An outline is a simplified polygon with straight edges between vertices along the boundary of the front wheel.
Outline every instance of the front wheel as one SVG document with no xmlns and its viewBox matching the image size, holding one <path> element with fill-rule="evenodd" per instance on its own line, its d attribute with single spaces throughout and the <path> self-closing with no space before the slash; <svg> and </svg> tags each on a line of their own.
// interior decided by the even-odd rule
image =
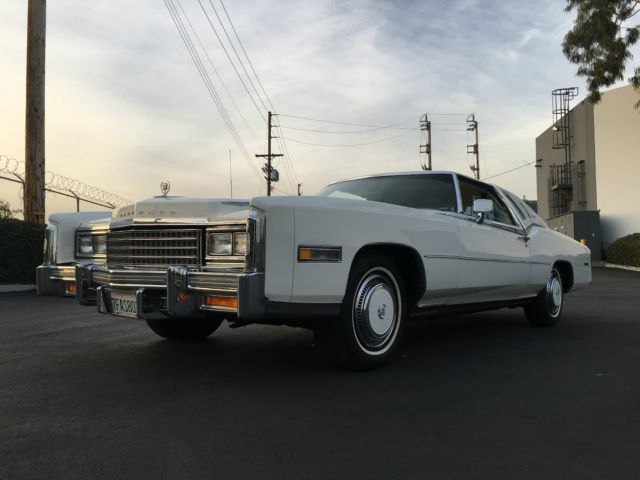
<svg viewBox="0 0 640 480">
<path fill-rule="evenodd" d="M 350 275 L 340 315 L 332 326 L 332 342 L 338 361 L 343 365 L 351 368 L 364 369 L 373 368 L 381 365 L 389 358 L 399 342 L 406 318 L 406 296 L 402 277 L 395 263 L 388 257 L 381 255 L 371 255 L 360 260 L 354 267 Z"/>
<path fill-rule="evenodd" d="M 562 311 L 563 301 L 563 291 L 562 280 L 559 271 L 555 268 L 553 268 L 547 284 L 545 288 L 538 296 L 535 301 L 524 307 L 525 314 L 528 320 L 532 325 L 545 327 L 555 325 L 560 317 Z"/>
<path fill-rule="evenodd" d="M 205 338 L 212 334 L 221 324 L 224 319 L 217 317 L 208 317 L 204 318 L 190 318 L 176 319 L 172 318 L 147 320 L 149 327 L 159 336 L 172 340 L 200 340 Z"/>
</svg>

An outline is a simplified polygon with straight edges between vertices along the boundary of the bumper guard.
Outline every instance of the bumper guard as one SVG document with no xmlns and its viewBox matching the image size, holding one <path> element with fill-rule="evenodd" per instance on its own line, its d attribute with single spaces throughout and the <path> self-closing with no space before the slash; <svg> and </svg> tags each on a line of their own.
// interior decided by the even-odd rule
<svg viewBox="0 0 640 480">
<path fill-rule="evenodd" d="M 264 297 L 264 273 L 248 273 L 216 272 L 195 270 L 182 266 L 170 266 L 165 270 L 115 269 L 85 263 L 76 265 L 76 286 L 78 299 L 81 304 L 90 304 L 95 294 L 97 308 L 100 313 L 113 313 L 111 291 L 125 292 L 135 295 L 137 310 L 137 318 L 145 320 L 172 317 L 179 318 L 205 315 L 209 312 L 225 313 L 241 322 L 254 322 L 264 318 L 266 311 L 266 303 Z M 237 298 L 237 308 L 207 304 L 206 296 L 233 297 Z"/>
</svg>

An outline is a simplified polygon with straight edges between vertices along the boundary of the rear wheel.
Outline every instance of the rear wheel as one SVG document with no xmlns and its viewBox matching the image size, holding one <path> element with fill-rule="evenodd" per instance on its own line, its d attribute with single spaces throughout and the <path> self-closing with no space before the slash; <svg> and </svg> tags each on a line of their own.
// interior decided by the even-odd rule
<svg viewBox="0 0 640 480">
<path fill-rule="evenodd" d="M 340 315 L 331 326 L 331 339 L 332 347 L 337 359 L 342 365 L 350 368 L 363 369 L 373 368 L 382 365 L 392 354 L 400 340 L 406 316 L 406 296 L 402 277 L 395 263 L 388 257 L 381 255 L 371 255 L 358 261 L 350 275 Z"/>
<path fill-rule="evenodd" d="M 551 275 L 545 288 L 538 296 L 535 301 L 524 307 L 525 313 L 528 320 L 532 325 L 539 326 L 552 326 L 556 324 L 561 315 L 563 303 L 563 290 L 562 279 L 558 269 L 554 267 L 551 272 Z"/>
<path fill-rule="evenodd" d="M 217 317 L 208 317 L 204 318 L 188 318 L 176 319 L 172 318 L 147 320 L 149 327 L 159 336 L 172 340 L 198 340 L 206 338 L 214 332 L 221 324 L 224 319 Z"/>
</svg>

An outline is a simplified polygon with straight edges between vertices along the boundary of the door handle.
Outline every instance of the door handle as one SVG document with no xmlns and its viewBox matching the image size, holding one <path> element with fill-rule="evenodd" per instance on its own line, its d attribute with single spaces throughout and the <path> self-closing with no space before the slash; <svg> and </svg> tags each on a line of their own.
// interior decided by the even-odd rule
<svg viewBox="0 0 640 480">
<path fill-rule="evenodd" d="M 518 236 L 517 238 L 525 243 L 527 243 L 530 239 L 531 238 L 525 235 L 523 236 Z"/>
</svg>

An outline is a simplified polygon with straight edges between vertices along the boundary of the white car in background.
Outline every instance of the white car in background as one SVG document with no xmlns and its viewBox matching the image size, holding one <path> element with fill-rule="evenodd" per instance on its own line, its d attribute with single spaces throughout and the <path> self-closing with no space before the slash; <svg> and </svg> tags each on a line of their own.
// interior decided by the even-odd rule
<svg viewBox="0 0 640 480">
<path fill-rule="evenodd" d="M 254 323 L 295 325 L 311 328 L 342 364 L 364 369 L 382 364 L 394 352 L 407 320 L 441 312 L 463 312 L 522 306 L 530 323 L 540 326 L 554 325 L 562 313 L 564 294 L 588 286 L 591 281 L 590 249 L 550 228 L 519 198 L 499 187 L 451 172 L 415 172 L 370 176 L 331 184 L 313 197 L 257 197 L 247 201 L 205 198 L 156 197 L 115 210 L 109 223 L 105 264 L 80 263 L 76 271 L 78 298 L 83 303 L 90 292 L 96 291 L 98 312 L 143 319 L 156 334 L 171 339 L 194 339 L 208 337 L 225 318 L 237 326 Z"/>
<path fill-rule="evenodd" d="M 90 261 L 96 264 L 104 263 L 106 256 L 106 232 L 108 228 L 111 212 L 74 212 L 50 215 L 45 234 L 43 264 L 37 268 L 37 290 L 40 295 L 50 295 L 75 297 L 75 264 L 80 261 Z"/>
</svg>

